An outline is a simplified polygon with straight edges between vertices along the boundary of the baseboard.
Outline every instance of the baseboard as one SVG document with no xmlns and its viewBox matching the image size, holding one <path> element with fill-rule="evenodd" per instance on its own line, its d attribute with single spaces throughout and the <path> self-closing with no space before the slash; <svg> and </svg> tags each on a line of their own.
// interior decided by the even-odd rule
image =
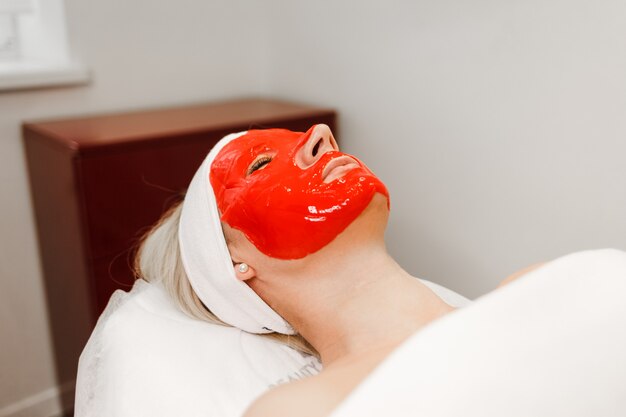
<svg viewBox="0 0 626 417">
<path fill-rule="evenodd" d="M 56 417 L 60 416 L 70 408 L 72 408 L 75 388 L 75 381 L 69 381 L 61 385 L 48 389 L 23 399 L 0 409 L 0 417 Z"/>
</svg>

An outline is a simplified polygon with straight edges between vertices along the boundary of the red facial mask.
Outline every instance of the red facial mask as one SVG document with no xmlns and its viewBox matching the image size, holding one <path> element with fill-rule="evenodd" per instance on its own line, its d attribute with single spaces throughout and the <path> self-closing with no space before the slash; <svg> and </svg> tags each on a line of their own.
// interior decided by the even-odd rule
<svg viewBox="0 0 626 417">
<path fill-rule="evenodd" d="M 314 127 L 306 133 L 302 133 L 279 129 L 253 130 L 227 144 L 216 157 L 211 166 L 210 181 L 215 194 L 222 221 L 239 230 L 262 252 L 271 257 L 282 259 L 298 259 L 317 251 L 329 243 L 351 223 L 368 205 L 376 192 L 386 195 L 389 205 L 389 196 L 386 187 L 364 164 L 354 157 L 356 164 L 343 175 L 327 183 L 323 182 L 324 167 L 332 160 L 345 154 L 335 150 L 322 154 L 318 160 L 306 169 L 300 168 L 296 162 L 297 153 L 307 141 Z M 258 169 L 249 174 L 251 166 Z"/>
</svg>

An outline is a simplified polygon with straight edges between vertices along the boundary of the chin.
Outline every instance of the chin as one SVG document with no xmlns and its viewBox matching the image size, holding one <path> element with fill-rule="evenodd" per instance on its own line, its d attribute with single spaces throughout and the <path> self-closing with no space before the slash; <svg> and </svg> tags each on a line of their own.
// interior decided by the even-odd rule
<svg viewBox="0 0 626 417">
<path fill-rule="evenodd" d="M 384 206 L 385 206 L 387 212 L 389 212 L 390 208 L 390 200 L 389 196 L 384 194 L 380 192 L 376 192 L 372 198 L 372 202 L 378 202 Z"/>
<path fill-rule="evenodd" d="M 380 217 L 386 222 L 389 216 L 390 208 L 390 202 L 389 197 L 377 191 L 372 198 L 372 199 L 362 214 L 362 215 Z"/>
<path fill-rule="evenodd" d="M 376 192 L 369 203 L 359 216 L 350 224 L 344 232 L 352 241 L 359 241 L 365 239 L 370 241 L 371 238 L 384 240 L 384 235 L 389 216 L 389 200 L 388 196 L 379 192 Z"/>
</svg>

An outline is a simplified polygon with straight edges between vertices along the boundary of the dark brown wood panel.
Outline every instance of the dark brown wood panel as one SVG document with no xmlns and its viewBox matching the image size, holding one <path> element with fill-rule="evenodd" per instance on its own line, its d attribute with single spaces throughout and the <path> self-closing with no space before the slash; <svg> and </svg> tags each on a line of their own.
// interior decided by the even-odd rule
<svg viewBox="0 0 626 417">
<path fill-rule="evenodd" d="M 285 127 L 289 122 L 293 126 L 300 126 L 304 119 L 317 120 L 321 118 L 332 119 L 334 124 L 334 110 L 276 100 L 262 99 L 242 99 L 225 102 L 200 104 L 191 106 L 128 112 L 106 115 L 100 115 L 67 119 L 40 121 L 27 124 L 29 129 L 38 132 L 63 147 L 79 150 L 82 154 L 114 149 L 118 147 L 128 147 L 146 141 L 152 144 L 161 141 L 170 141 L 177 137 L 220 131 L 228 133 L 252 128 Z"/>
<path fill-rule="evenodd" d="M 219 103 L 198 104 L 191 106 L 113 114 L 28 122 L 23 125 L 24 139 L 36 220 L 59 383 L 64 383 L 74 378 L 79 355 L 98 316 L 116 289 L 128 290 L 132 285 L 131 252 L 140 237 L 174 203 L 179 201 L 194 173 L 208 152 L 220 138 L 229 133 L 256 128 L 280 127 L 303 132 L 314 124 L 325 123 L 336 131 L 336 113 L 329 109 L 266 99 L 243 99 Z"/>
<path fill-rule="evenodd" d="M 71 381 L 75 376 L 77 358 L 86 342 L 96 317 L 92 308 L 96 299 L 89 278 L 82 231 L 81 208 L 76 198 L 78 190 L 74 175 L 73 159 L 71 154 L 42 140 L 25 140 L 26 154 L 29 171 L 32 197 L 38 233 L 38 241 L 43 271 L 48 313 L 52 334 L 57 375 L 59 382 Z"/>
</svg>

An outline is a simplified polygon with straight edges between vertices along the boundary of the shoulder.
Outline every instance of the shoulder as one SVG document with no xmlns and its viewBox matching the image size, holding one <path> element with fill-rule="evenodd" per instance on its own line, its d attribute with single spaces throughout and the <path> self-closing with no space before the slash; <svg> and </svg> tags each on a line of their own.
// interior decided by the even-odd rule
<svg viewBox="0 0 626 417">
<path fill-rule="evenodd" d="M 319 375 L 293 382 L 276 387 L 261 396 L 248 408 L 243 417 L 281 417 L 285 416 L 314 417 L 327 416 L 343 398 L 340 391 L 334 388 L 330 380 Z"/>
<path fill-rule="evenodd" d="M 392 350 L 391 346 L 371 352 L 370 354 L 344 361 L 341 365 L 336 363 L 329 367 L 325 368 L 320 374 L 279 386 L 269 391 L 257 399 L 248 409 L 243 417 L 263 417 L 267 416 L 278 417 L 317 417 L 328 416 L 350 393 L 380 362 Z"/>
<path fill-rule="evenodd" d="M 497 288 L 500 288 L 514 281 L 518 280 L 518 279 L 534 270 L 539 268 L 544 265 L 545 265 L 545 262 L 541 262 L 543 263 L 539 263 L 531 265 L 521 270 L 520 270 L 504 279 L 498 286 Z"/>
</svg>

